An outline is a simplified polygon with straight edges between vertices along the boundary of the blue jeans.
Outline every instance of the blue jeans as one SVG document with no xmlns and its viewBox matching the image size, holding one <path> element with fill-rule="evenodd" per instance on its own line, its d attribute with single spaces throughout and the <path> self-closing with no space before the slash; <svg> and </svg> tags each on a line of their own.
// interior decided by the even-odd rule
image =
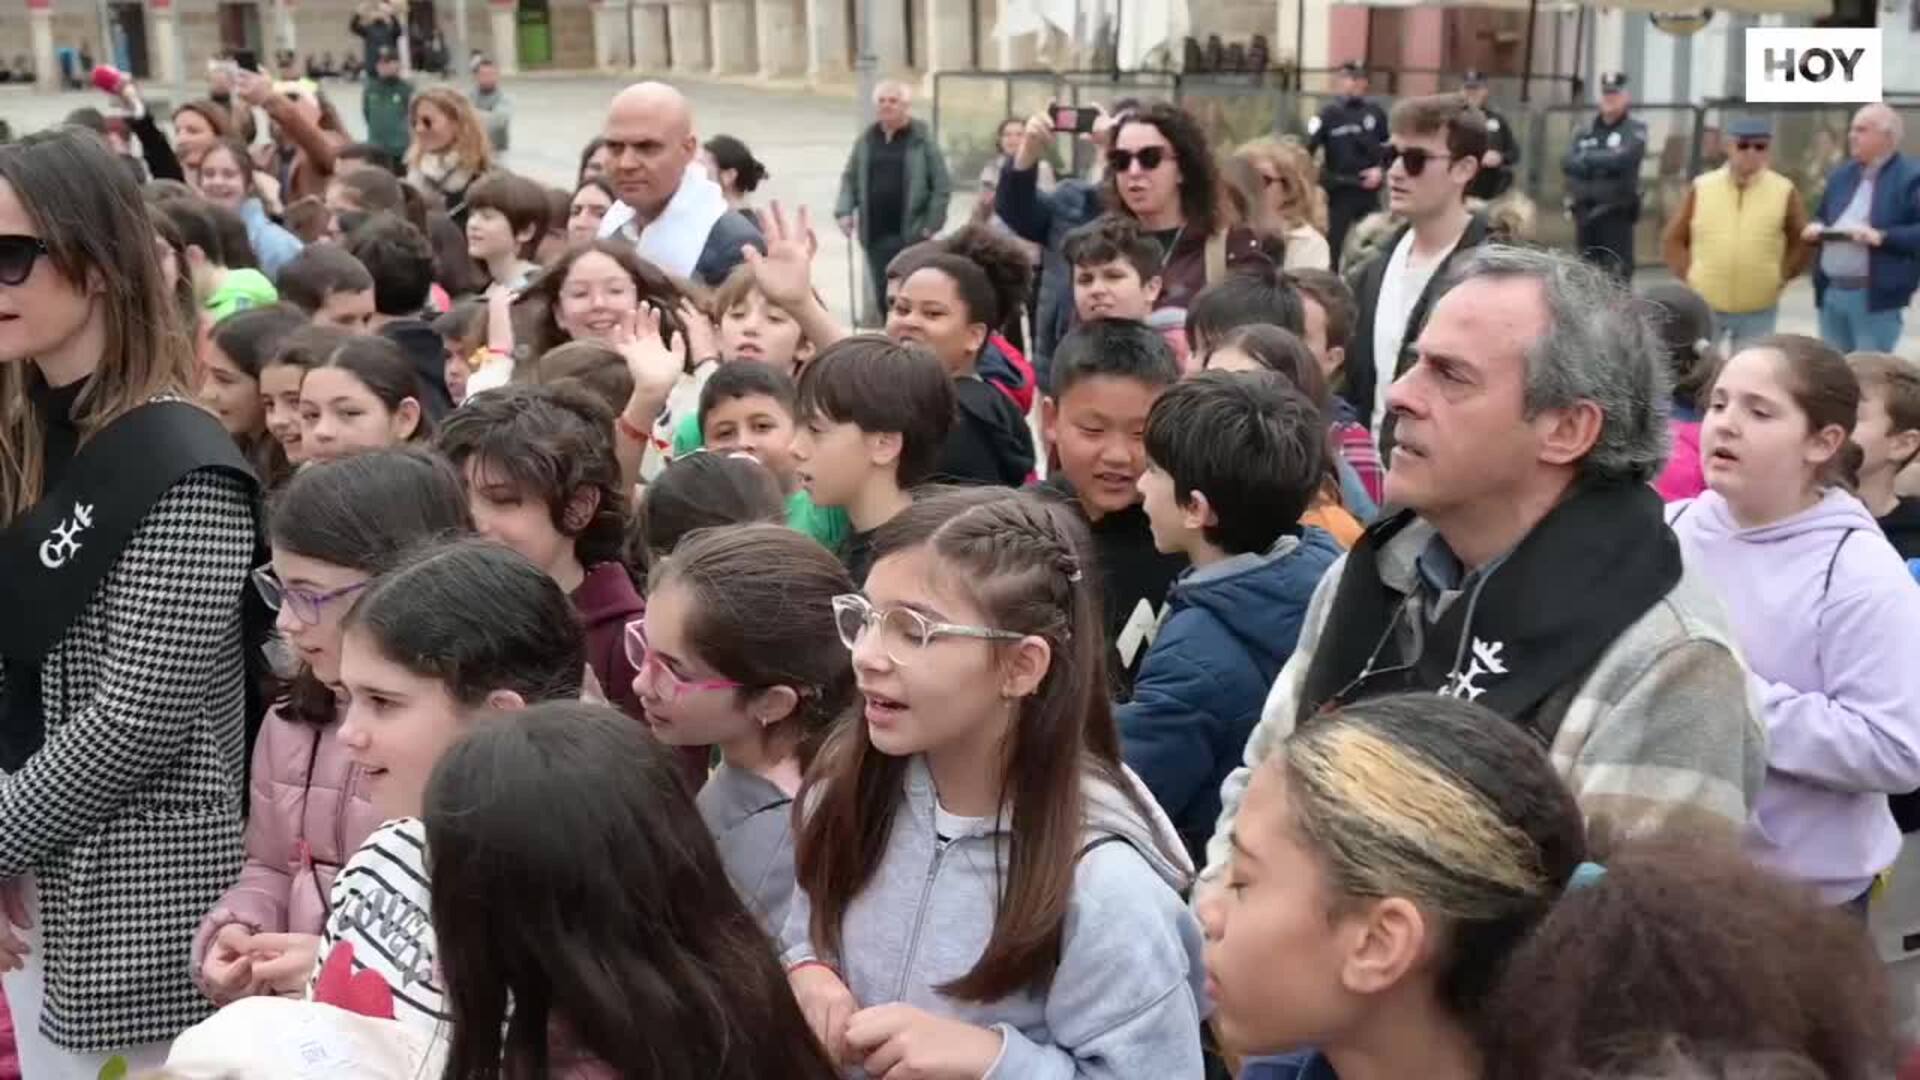
<svg viewBox="0 0 1920 1080">
<path fill-rule="evenodd" d="M 1716 344 L 1721 337 L 1728 339 L 1728 355 L 1736 352 L 1748 342 L 1774 333 L 1779 309 L 1775 306 L 1759 311 L 1743 313 L 1714 312 L 1716 324 Z"/>
<path fill-rule="evenodd" d="M 1881 311 L 1868 311 L 1868 290 L 1829 287 L 1825 292 L 1824 301 L 1819 311 L 1819 324 L 1821 336 L 1826 342 L 1843 353 L 1858 351 L 1892 352 L 1901 335 L 1903 309 L 1898 307 Z"/>
</svg>

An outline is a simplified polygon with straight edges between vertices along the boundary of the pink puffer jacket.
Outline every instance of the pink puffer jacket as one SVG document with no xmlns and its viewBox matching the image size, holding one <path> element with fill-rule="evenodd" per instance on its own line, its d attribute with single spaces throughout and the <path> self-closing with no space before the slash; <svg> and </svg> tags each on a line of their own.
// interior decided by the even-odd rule
<svg viewBox="0 0 1920 1080">
<path fill-rule="evenodd" d="M 256 743 L 251 770 L 250 812 L 245 832 L 246 861 L 239 878 L 202 921 L 192 947 L 193 972 L 197 981 L 206 950 L 220 928 L 240 921 L 255 931 L 320 934 L 326 915 L 326 899 L 336 872 L 382 821 L 364 791 L 364 777 L 337 739 L 338 721 L 323 727 L 281 717 L 277 708 L 267 715 Z"/>
</svg>

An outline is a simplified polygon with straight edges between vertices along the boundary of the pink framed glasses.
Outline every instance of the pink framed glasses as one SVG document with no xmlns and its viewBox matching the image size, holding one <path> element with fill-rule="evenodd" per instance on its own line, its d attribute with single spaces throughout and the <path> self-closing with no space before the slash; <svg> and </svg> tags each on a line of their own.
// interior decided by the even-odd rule
<svg viewBox="0 0 1920 1080">
<path fill-rule="evenodd" d="M 729 679 L 684 679 L 670 669 L 650 647 L 646 639 L 643 620 L 634 620 L 626 625 L 623 640 L 626 657 L 635 670 L 641 683 L 669 702 L 676 702 L 687 693 L 695 692 L 745 689 L 745 684 Z"/>
</svg>

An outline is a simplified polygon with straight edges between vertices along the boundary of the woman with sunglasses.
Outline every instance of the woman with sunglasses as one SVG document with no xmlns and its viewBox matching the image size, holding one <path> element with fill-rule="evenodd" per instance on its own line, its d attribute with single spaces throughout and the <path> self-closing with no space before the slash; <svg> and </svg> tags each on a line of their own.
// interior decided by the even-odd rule
<svg viewBox="0 0 1920 1080">
<path fill-rule="evenodd" d="M 669 746 L 719 749 L 720 763 L 701 787 L 696 801 L 735 888 L 771 935 L 780 933 L 794 889 L 792 801 L 826 734 L 853 708 L 854 676 L 848 653 L 834 634 L 834 599 L 855 589 L 840 561 L 809 537 L 779 525 L 759 524 L 703 531 L 688 538 L 656 570 L 645 616 L 627 625 L 626 646 L 634 671 L 633 689 L 653 736 Z"/>
<path fill-rule="evenodd" d="M 0 613 L 0 963 L 24 1072 L 37 1077 L 93 1076 L 116 1053 L 137 1069 L 159 1064 L 169 1040 L 207 1011 L 186 964 L 195 924 L 228 883 L 241 855 L 237 782 L 249 694 L 242 589 L 254 555 L 256 479 L 220 422 L 192 401 L 194 341 L 164 283 L 147 209 L 133 179 L 98 138 L 61 129 L 0 148 Z"/>
<path fill-rule="evenodd" d="M 492 166 L 492 148 L 485 127 L 469 100 L 457 90 L 445 87 L 433 87 L 420 92 L 412 99 L 409 110 L 412 140 L 407 152 L 407 181 L 425 191 L 439 193 L 453 222 L 464 229 L 466 221 L 465 195 L 469 187 Z"/>
<path fill-rule="evenodd" d="M 1286 246 L 1282 269 L 1290 271 L 1305 269 L 1330 269 L 1330 248 L 1324 232 L 1327 218 L 1326 196 L 1319 183 L 1318 168 L 1309 152 L 1296 142 L 1264 137 L 1243 145 L 1235 152 L 1234 161 L 1250 167 L 1258 180 L 1258 208 L 1274 223 Z"/>
<path fill-rule="evenodd" d="M 369 800 L 363 777 L 338 739 L 342 618 L 374 575 L 414 545 L 470 531 L 471 524 L 458 478 L 445 460 L 420 449 L 381 451 L 315 465 L 297 474 L 270 504 L 268 529 L 273 559 L 253 572 L 253 585 L 277 616 L 276 625 L 298 669 L 279 689 L 253 750 L 244 865 L 238 879 L 206 913 L 193 940 L 193 972 L 210 1000 L 221 1005 L 280 986 L 305 973 L 305 951 L 285 948 L 285 934 L 317 939 L 325 923 L 330 886 L 340 867 L 383 820 Z"/>
</svg>

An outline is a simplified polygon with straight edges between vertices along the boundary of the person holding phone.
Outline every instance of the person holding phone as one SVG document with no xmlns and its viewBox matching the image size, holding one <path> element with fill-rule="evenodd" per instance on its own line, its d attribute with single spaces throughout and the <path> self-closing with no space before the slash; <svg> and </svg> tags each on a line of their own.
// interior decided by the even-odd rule
<svg viewBox="0 0 1920 1080">
<path fill-rule="evenodd" d="M 377 58 L 382 51 L 397 51 L 404 32 L 394 4 L 386 0 L 362 0 L 349 22 L 349 32 L 362 39 L 364 48 L 364 69 L 370 79 L 375 70 Z"/>
<path fill-rule="evenodd" d="M 1882 103 L 1864 105 L 1853 117 L 1848 134 L 1850 157 L 1829 175 L 1815 218 L 1802 232 L 1802 240 L 1821 245 L 1813 276 L 1822 338 L 1841 351 L 1892 352 L 1902 335 L 1902 313 L 1920 284 L 1920 161 L 1900 153 L 1904 126 L 1899 114 Z"/>
</svg>

